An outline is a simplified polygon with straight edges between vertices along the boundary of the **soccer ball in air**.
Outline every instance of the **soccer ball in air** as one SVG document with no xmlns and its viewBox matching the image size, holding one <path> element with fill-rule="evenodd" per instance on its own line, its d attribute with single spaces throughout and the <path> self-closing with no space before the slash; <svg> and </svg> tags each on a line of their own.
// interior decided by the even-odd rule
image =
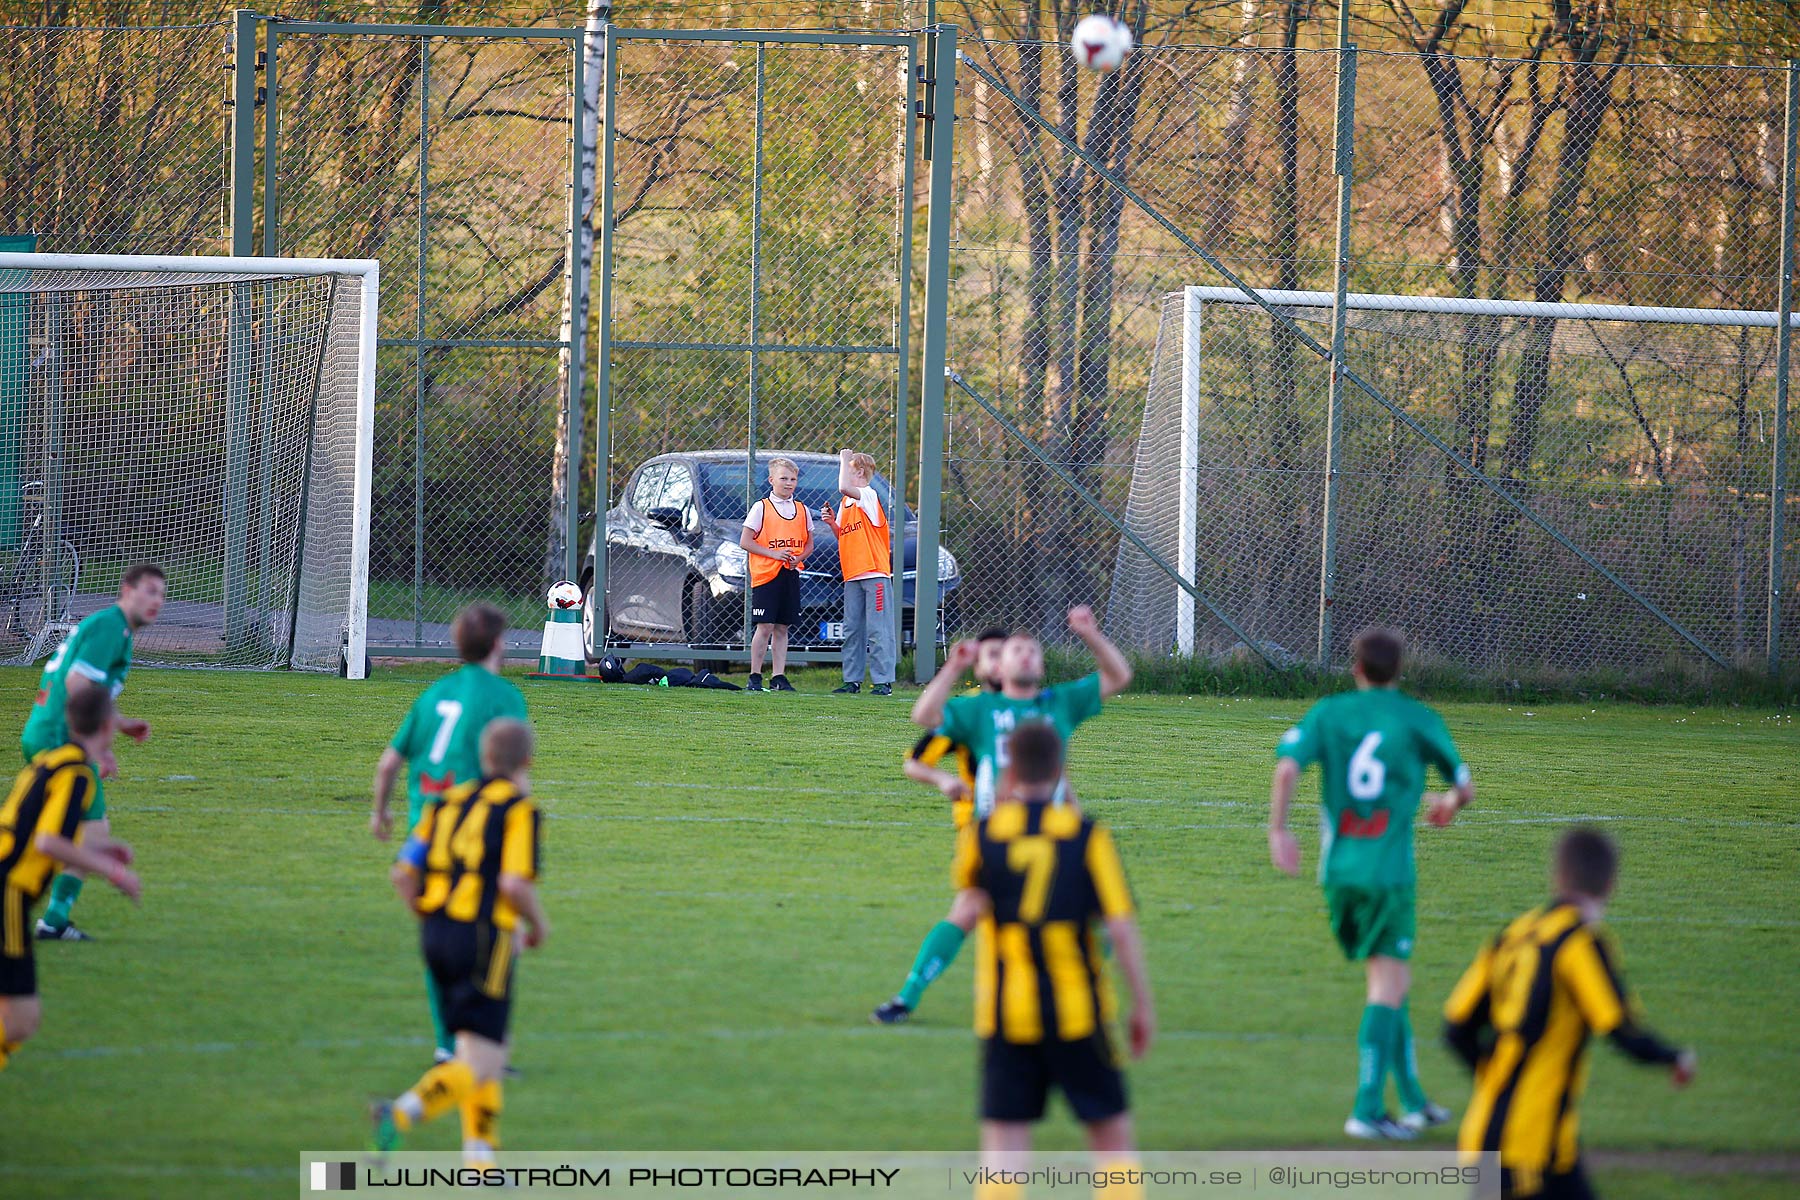
<svg viewBox="0 0 1800 1200">
<path fill-rule="evenodd" d="M 576 583 L 564 580 L 552 585 L 548 593 L 548 605 L 556 609 L 574 609 L 581 606 L 583 598 L 581 590 Z"/>
<path fill-rule="evenodd" d="M 1132 47 L 1133 39 L 1129 28 L 1113 17 L 1103 14 L 1090 14 L 1079 21 L 1074 28 L 1071 40 L 1071 52 L 1079 63 L 1088 69 L 1104 73 L 1117 70 Z"/>
</svg>

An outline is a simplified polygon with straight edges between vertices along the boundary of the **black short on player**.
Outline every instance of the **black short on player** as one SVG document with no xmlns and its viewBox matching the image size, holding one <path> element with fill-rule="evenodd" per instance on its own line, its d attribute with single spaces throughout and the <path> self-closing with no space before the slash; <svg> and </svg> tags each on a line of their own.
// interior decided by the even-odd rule
<svg viewBox="0 0 1800 1200">
<path fill-rule="evenodd" d="M 1010 801 L 999 803 L 988 817 L 961 829 L 953 877 L 956 887 L 985 890 L 993 906 L 978 926 L 975 1031 L 982 1041 L 981 1117 L 991 1121 L 1026 1122 L 1042 1118 L 1051 1086 L 1060 1088 L 1079 1120 L 1090 1124 L 1116 1116 L 1127 1110 L 1127 1095 L 1119 1058 L 1106 1031 L 1115 1014 L 1115 998 L 1102 970 L 1094 926 L 1099 919 L 1131 916 L 1133 904 L 1110 832 L 1071 809 Z"/>
<path fill-rule="evenodd" d="M 539 816 L 536 806 L 507 778 L 494 778 L 461 785 L 427 808 L 413 834 L 413 844 L 423 846 L 423 882 L 417 910 L 422 914 L 421 945 L 428 968 L 439 990 L 445 1027 L 452 1032 L 467 1032 L 495 1042 L 504 1042 L 510 1009 L 516 911 L 498 889 L 502 873 L 534 881 L 537 877 Z"/>
<path fill-rule="evenodd" d="M 801 592 L 799 571 L 783 566 L 773 578 L 752 588 L 752 619 L 754 624 L 793 625 L 798 623 L 801 613 Z"/>
</svg>

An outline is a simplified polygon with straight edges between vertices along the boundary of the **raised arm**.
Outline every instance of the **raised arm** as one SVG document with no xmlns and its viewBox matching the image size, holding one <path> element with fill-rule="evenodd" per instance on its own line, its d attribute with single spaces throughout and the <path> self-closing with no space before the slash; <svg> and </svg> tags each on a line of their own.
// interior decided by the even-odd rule
<svg viewBox="0 0 1800 1200">
<path fill-rule="evenodd" d="M 1125 691 L 1133 679 L 1132 667 L 1121 651 L 1100 630 L 1092 609 L 1084 604 L 1070 610 L 1067 618 L 1069 627 L 1087 646 L 1094 655 L 1101 679 L 1102 698 L 1109 699 Z"/>
<path fill-rule="evenodd" d="M 945 703 L 975 661 L 978 653 L 977 643 L 965 638 L 952 645 L 944 665 L 932 678 L 915 701 L 910 716 L 915 725 L 934 730 L 942 724 Z M 930 652 L 921 647 L 921 652 Z"/>
<path fill-rule="evenodd" d="M 839 460 L 840 464 L 839 485 L 840 492 L 845 495 L 858 495 L 860 490 L 853 480 L 851 463 L 853 452 L 850 448 L 840 450 Z"/>
</svg>

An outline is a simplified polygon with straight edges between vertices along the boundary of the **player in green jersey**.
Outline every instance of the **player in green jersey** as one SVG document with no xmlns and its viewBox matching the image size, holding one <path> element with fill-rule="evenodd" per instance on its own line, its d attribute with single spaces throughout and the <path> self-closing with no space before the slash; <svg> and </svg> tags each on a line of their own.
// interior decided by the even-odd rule
<svg viewBox="0 0 1800 1200">
<path fill-rule="evenodd" d="M 1365 962 L 1367 1000 L 1358 1037 L 1358 1088 L 1345 1133 L 1357 1138 L 1405 1140 L 1451 1119 L 1450 1111 L 1429 1101 L 1419 1081 L 1407 1003 L 1415 928 L 1413 830 L 1430 766 L 1454 786 L 1429 800 L 1428 820 L 1445 827 L 1475 795 L 1470 775 L 1438 714 L 1396 689 L 1404 642 L 1396 631 L 1372 627 L 1359 633 L 1352 643 L 1355 690 L 1322 699 L 1282 737 L 1277 748 L 1268 841 L 1273 864 L 1288 875 L 1299 875 L 1299 847 L 1285 824 L 1300 773 L 1316 762 L 1322 773 L 1320 873 L 1334 934 L 1348 960 Z M 1386 1076 L 1393 1071 L 1404 1114 L 1397 1122 L 1384 1112 Z"/>
<path fill-rule="evenodd" d="M 1044 687 L 1044 651 L 1036 636 L 1016 632 L 1001 645 L 998 660 L 999 690 L 949 698 L 980 653 L 976 642 L 964 640 L 952 646 L 945 666 L 924 689 L 911 714 L 914 722 L 937 731 L 935 737 L 964 748 L 974 764 L 974 820 L 987 816 L 994 806 L 996 788 L 1008 763 L 1007 743 L 1011 733 L 1027 720 L 1045 721 L 1066 743 L 1076 727 L 1100 712 L 1102 701 L 1125 691 L 1132 679 L 1132 668 L 1122 652 L 1101 631 L 1090 607 L 1082 605 L 1068 611 L 1068 627 L 1093 652 L 1098 670 L 1072 682 Z M 959 900 L 924 938 L 901 991 L 873 1011 L 872 1020 L 882 1024 L 897 1024 L 909 1019 L 929 985 L 952 963 L 980 914 Z M 1068 800 L 1066 782 L 1058 787 L 1058 803 Z"/>
<path fill-rule="evenodd" d="M 525 699 L 517 687 L 500 676 L 507 622 L 504 614 L 487 604 L 474 604 L 458 613 L 451 633 L 465 665 L 431 685 L 411 706 L 397 733 L 382 753 L 376 769 L 370 829 L 376 839 L 387 842 L 392 828 L 388 799 L 403 765 L 409 768 L 407 830 L 416 826 L 427 804 L 435 802 L 456 785 L 481 779 L 480 748 L 482 734 L 490 722 L 500 718 L 527 719 Z M 427 971 L 426 982 L 436 1042 L 436 1061 L 447 1062 L 455 1053 L 454 1036 L 445 1026 L 439 992 Z"/>
<path fill-rule="evenodd" d="M 27 764 L 40 752 L 62 746 L 70 740 L 64 711 L 69 698 L 93 687 L 103 688 L 116 700 L 128 677 L 135 633 L 156 621 L 166 597 L 166 575 L 160 566 L 141 562 L 123 572 L 117 602 L 86 617 L 45 663 L 35 701 L 21 734 L 21 749 Z M 84 874 L 72 867 L 59 872 L 50 886 L 50 900 L 34 931 L 39 940 L 89 941 L 94 939 L 73 924 L 70 913 L 83 887 Z M 101 836 L 111 833 L 102 786 L 97 780 L 94 798 L 83 824 Z M 114 728 L 141 743 L 150 735 L 148 721 L 118 715 Z M 100 780 L 116 775 L 116 763 L 109 748 L 95 765 Z"/>
</svg>

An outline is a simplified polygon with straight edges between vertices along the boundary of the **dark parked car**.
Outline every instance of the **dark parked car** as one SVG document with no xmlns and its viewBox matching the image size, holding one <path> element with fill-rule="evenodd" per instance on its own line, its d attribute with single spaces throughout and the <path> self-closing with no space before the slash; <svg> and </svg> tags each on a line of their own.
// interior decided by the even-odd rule
<svg viewBox="0 0 1800 1200">
<path fill-rule="evenodd" d="M 746 510 L 746 454 L 742 451 L 716 450 L 662 454 L 645 462 L 632 475 L 606 519 L 609 572 L 607 592 L 607 645 L 675 642 L 707 649 L 742 649 L 747 556 L 738 543 Z M 767 466 L 776 456 L 792 459 L 801 471 L 795 497 L 814 513 L 815 545 L 802 574 L 802 621 L 789 634 L 792 648 L 834 648 L 842 643 L 843 593 L 835 536 L 817 516 L 820 506 L 839 502 L 837 457 L 818 453 L 767 451 L 756 455 L 754 497 L 767 496 Z M 912 645 L 917 521 L 912 509 L 904 508 L 903 644 Z M 954 604 L 961 573 L 952 553 L 940 547 L 941 615 L 937 640 L 956 627 Z M 592 535 L 582 574 L 584 633 L 590 659 L 605 653 L 595 637 L 592 595 L 594 548 Z M 888 482 L 879 475 L 871 482 L 891 520 L 896 512 Z"/>
</svg>

